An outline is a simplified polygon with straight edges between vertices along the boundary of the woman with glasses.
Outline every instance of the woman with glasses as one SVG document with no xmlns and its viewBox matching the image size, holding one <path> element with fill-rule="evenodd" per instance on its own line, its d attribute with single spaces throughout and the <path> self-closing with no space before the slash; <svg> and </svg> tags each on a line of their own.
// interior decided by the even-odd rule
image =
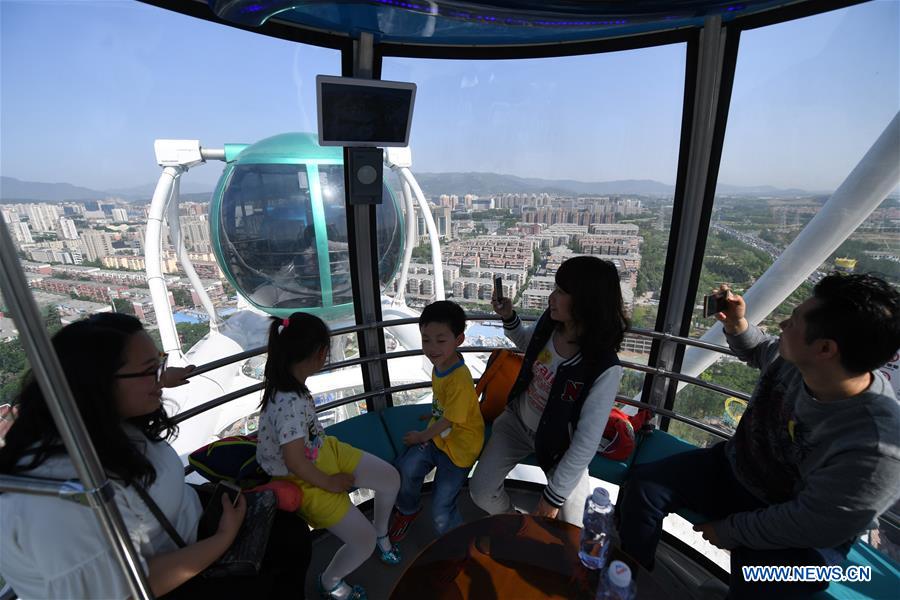
<svg viewBox="0 0 900 600">
<path fill-rule="evenodd" d="M 107 312 L 67 326 L 54 335 L 53 344 L 83 420 L 102 465 L 113 484 L 117 504 L 155 597 L 193 597 L 198 595 L 281 597 L 302 587 L 310 554 L 309 528 L 294 514 L 278 512 L 261 573 L 255 577 L 209 579 L 196 576 L 224 553 L 235 538 L 246 511 L 246 502 L 240 496 L 235 507 L 223 497 L 222 516 L 215 534 L 197 542 L 197 528 L 202 510 L 197 492 L 184 482 L 183 463 L 168 442 L 176 431 L 161 402 L 162 387 L 187 384 L 185 377 L 193 367 L 165 369 L 165 358 L 135 317 Z M 129 598 L 129 586 L 92 508 L 59 498 L 8 493 L 0 495 L 0 572 L 21 598 Z M 37 382 L 29 374 L 17 402 L 18 414 L 0 451 L 0 473 L 56 479 L 78 479 Z M 136 490 L 140 485 L 156 503 L 187 544 L 179 549 Z"/>
</svg>

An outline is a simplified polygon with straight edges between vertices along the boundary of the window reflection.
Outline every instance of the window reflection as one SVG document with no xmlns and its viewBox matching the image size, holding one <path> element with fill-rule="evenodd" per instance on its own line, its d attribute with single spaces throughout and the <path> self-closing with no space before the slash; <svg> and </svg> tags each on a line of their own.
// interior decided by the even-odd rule
<svg viewBox="0 0 900 600">
<path fill-rule="evenodd" d="M 270 164 L 236 165 L 224 193 L 220 225 L 223 259 L 227 270 L 241 291 L 258 306 L 276 308 L 314 308 L 349 304 L 354 300 L 350 276 L 349 251 L 342 165 Z M 403 242 L 401 218 L 393 196 L 385 187 L 382 205 L 376 206 L 376 218 L 379 268 L 382 284 L 387 283 L 397 272 Z M 316 194 L 310 187 L 311 176 L 318 176 L 319 188 Z M 323 222 L 316 224 L 317 203 L 321 203 Z M 319 257 L 324 250 L 328 255 Z M 327 291 L 330 282 L 331 296 Z"/>
<path fill-rule="evenodd" d="M 224 199 L 221 224 L 223 240 L 223 254 L 229 271 L 245 294 L 257 305 L 279 308 L 298 308 L 321 305 L 321 292 L 315 231 L 306 164 L 271 165 L 236 165 Z"/>
</svg>

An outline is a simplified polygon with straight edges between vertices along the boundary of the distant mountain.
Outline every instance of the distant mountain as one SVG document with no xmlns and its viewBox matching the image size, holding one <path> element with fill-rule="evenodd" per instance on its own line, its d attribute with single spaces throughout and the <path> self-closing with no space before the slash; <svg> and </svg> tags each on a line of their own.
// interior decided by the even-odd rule
<svg viewBox="0 0 900 600">
<path fill-rule="evenodd" d="M 500 193 L 543 193 L 577 195 L 595 195 L 630 194 L 652 196 L 674 196 L 674 186 L 653 180 L 620 180 L 600 182 L 585 182 L 565 179 L 561 180 L 552 180 L 536 178 L 522 178 L 516 176 L 473 172 L 471 173 L 416 173 L 415 175 L 425 193 L 431 196 L 445 194 L 463 194 L 470 193 L 482 196 Z M 722 194 L 739 194 L 784 197 L 807 196 L 812 193 L 799 189 L 781 189 L 770 186 L 737 186 L 726 184 L 719 184 L 716 192 Z"/>
<path fill-rule="evenodd" d="M 102 191 L 76 186 L 66 183 L 48 183 L 25 181 L 3 175 L 0 179 L 0 202 L 6 203 L 23 202 L 51 202 L 97 200 L 102 200 L 113 197 L 121 198 L 131 202 L 149 202 L 157 184 L 153 183 L 127 188 L 119 188 Z M 181 198 L 196 201 L 208 201 L 214 189 L 210 184 L 185 180 L 181 184 Z"/>
<path fill-rule="evenodd" d="M 523 178 L 518 176 L 479 172 L 468 173 L 415 173 L 416 178 L 426 195 L 455 194 L 465 194 L 488 195 L 498 193 L 545 193 L 579 195 L 632 194 L 651 195 L 670 195 L 674 193 L 674 187 L 654 180 L 626 180 L 602 182 L 584 182 L 572 180 L 551 180 L 535 178 Z"/>
<path fill-rule="evenodd" d="M 0 181 L 0 202 L 24 202 L 32 201 L 57 202 L 69 200 L 92 200 L 103 199 L 107 197 L 107 193 L 65 183 L 45 183 L 24 181 L 11 177 L 1 176 Z"/>
<path fill-rule="evenodd" d="M 426 196 L 437 196 L 443 194 L 475 194 L 481 196 L 502 193 L 545 193 L 563 195 L 596 195 L 627 194 L 671 197 L 674 193 L 674 186 L 653 180 L 621 180 L 601 182 L 586 182 L 564 179 L 557 180 L 523 177 L 483 172 L 416 173 L 415 176 Z M 45 183 L 24 181 L 6 176 L 0 178 L 0 202 L 49 202 L 95 200 L 117 197 L 133 202 L 148 203 L 157 184 L 152 183 L 126 188 L 118 188 L 100 191 L 64 183 Z M 720 183 L 717 188 L 718 194 L 758 196 L 789 197 L 829 194 L 827 192 L 811 192 L 799 189 L 782 189 L 769 186 L 737 186 Z M 184 179 L 181 184 L 181 199 L 199 202 L 209 201 L 213 191 L 213 184 Z"/>
<path fill-rule="evenodd" d="M 782 189 L 771 186 L 738 186 L 719 183 L 716 190 L 718 194 L 742 194 L 758 196 L 790 197 L 799 196 L 823 195 L 828 196 L 832 192 L 823 191 L 811 192 L 806 190 L 795 188 Z"/>
<path fill-rule="evenodd" d="M 131 200 L 137 200 L 144 199 L 149 202 L 155 190 L 157 184 L 155 182 L 132 187 L 112 189 L 108 191 L 109 194 Z M 180 186 L 180 194 L 183 198 L 190 195 L 202 194 L 211 195 L 213 191 L 214 186 L 206 183 L 191 181 L 189 177 L 185 179 L 181 179 Z"/>
</svg>

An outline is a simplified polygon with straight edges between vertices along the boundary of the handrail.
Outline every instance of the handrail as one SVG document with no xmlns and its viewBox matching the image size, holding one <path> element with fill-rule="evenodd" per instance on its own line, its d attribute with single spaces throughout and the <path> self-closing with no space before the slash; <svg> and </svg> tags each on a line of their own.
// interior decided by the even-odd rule
<svg viewBox="0 0 900 600">
<path fill-rule="evenodd" d="M 176 424 L 231 401 L 264 389 L 264 383 L 261 382 L 229 393 L 174 415 L 171 420 Z"/>
<path fill-rule="evenodd" d="M 725 395 L 733 396 L 742 400 L 749 401 L 751 396 L 745 393 L 727 388 L 698 378 L 677 373 L 656 367 L 651 367 L 628 361 L 624 361 L 620 360 L 621 365 L 627 368 L 671 379 L 688 383 L 709 389 Z"/>
<path fill-rule="evenodd" d="M 726 355 L 734 356 L 733 352 L 727 347 L 702 341 L 694 338 L 678 336 L 663 332 L 640 328 L 628 328 L 625 333 L 654 339 L 683 344 L 717 352 Z M 267 346 L 259 346 L 197 367 L 186 378 L 190 378 L 220 368 L 239 361 L 266 353 Z M 330 332 L 332 336 L 342 335 L 377 328 L 384 328 L 418 323 L 419 318 L 411 318 L 386 320 L 336 329 Z M 466 321 L 499 321 L 503 319 L 497 315 L 489 313 L 471 313 L 466 315 Z M 524 316 L 519 318 L 526 322 L 535 321 L 538 317 Z"/>
<path fill-rule="evenodd" d="M 656 414 L 685 423 L 712 435 L 719 437 L 726 440 L 731 438 L 733 434 L 729 432 L 713 427 L 691 417 L 685 416 L 670 410 L 639 401 L 634 400 L 629 397 L 621 395 L 617 395 L 615 401 L 628 405 L 643 409 L 647 409 Z"/>
<path fill-rule="evenodd" d="M 627 361 L 620 361 L 623 367 L 681 381 L 709 389 L 727 395 L 749 400 L 749 395 L 695 378 Z M 264 389 L 264 383 L 258 383 L 229 393 L 177 414 L 172 419 L 177 424 L 233 400 Z M 651 409 L 654 413 L 683 422 L 696 428 L 725 439 L 729 439 L 730 433 L 717 429 L 697 420 L 666 409 L 657 407 L 622 396 L 617 396 L 618 401 L 632 406 Z M 430 387 L 431 382 L 421 382 L 421 384 L 407 384 L 341 398 L 317 407 L 317 413 L 378 395 L 423 387 Z M 366 362 L 422 355 L 422 350 L 403 351 L 387 353 L 344 361 L 325 366 L 322 371 L 358 365 Z M 474 346 L 470 347 L 464 346 L 457 349 L 461 352 L 487 352 L 497 349 L 493 347 Z"/>
<path fill-rule="evenodd" d="M 0 475 L 0 491 L 5 492 L 55 497 L 74 502 L 91 507 L 91 497 L 96 495 L 105 499 L 113 499 L 115 494 L 111 481 L 107 479 L 103 488 L 90 490 L 85 488 L 79 479 L 60 480 L 34 477 L 11 475 Z"/>
</svg>

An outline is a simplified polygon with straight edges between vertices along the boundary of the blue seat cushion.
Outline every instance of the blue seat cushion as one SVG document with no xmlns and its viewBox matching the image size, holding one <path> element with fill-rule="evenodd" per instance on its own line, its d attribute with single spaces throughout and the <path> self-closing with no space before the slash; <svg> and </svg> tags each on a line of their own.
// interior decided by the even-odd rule
<svg viewBox="0 0 900 600">
<path fill-rule="evenodd" d="M 864 542 L 859 541 L 852 546 L 847 558 L 841 565 L 845 572 L 848 566 L 852 565 L 867 566 L 871 567 L 871 581 L 865 582 L 832 582 L 826 590 L 815 595 L 816 600 L 857 600 L 868 599 L 875 600 L 900 598 L 900 565 L 893 561 Z"/>
<path fill-rule="evenodd" d="M 400 456 L 406 450 L 402 440 L 404 435 L 410 431 L 420 431 L 425 429 L 427 421 L 418 419 L 424 415 L 431 416 L 431 404 L 413 404 L 386 408 L 380 413 L 384 428 L 388 435 L 396 456 Z"/>
<path fill-rule="evenodd" d="M 366 413 L 330 426 L 325 429 L 326 434 L 336 437 L 341 441 L 349 444 L 391 463 L 396 459 L 397 455 L 381 419 L 377 413 Z"/>
</svg>

